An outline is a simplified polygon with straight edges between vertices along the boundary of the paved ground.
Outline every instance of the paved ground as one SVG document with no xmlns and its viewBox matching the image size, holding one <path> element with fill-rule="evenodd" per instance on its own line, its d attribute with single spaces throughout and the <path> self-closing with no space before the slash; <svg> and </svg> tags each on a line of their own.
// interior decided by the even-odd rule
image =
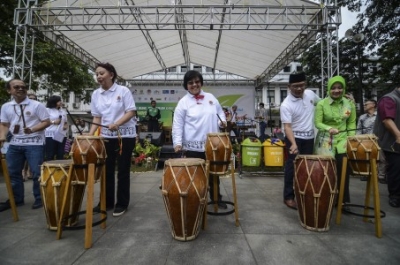
<svg viewBox="0 0 400 265">
<path fill-rule="evenodd" d="M 189 242 L 179 242 L 172 238 L 166 213 L 159 188 L 162 177 L 162 171 L 147 173 L 135 173 L 131 175 L 131 204 L 128 211 L 123 216 L 116 218 L 108 211 L 107 229 L 103 230 L 98 226 L 94 227 L 93 248 L 84 250 L 84 230 L 64 231 L 62 240 L 56 240 L 56 233 L 47 229 L 43 209 L 31 210 L 33 199 L 31 193 L 32 180 L 25 182 L 26 200 L 24 206 L 18 207 L 20 221 L 14 222 L 10 211 L 0 213 L 0 264 L 155 264 L 230 264 L 341 264 L 400 264 L 400 210 L 388 206 L 386 185 L 380 184 L 381 209 L 386 212 L 386 217 L 382 219 L 383 238 L 376 238 L 373 221 L 364 223 L 361 217 L 343 215 L 341 225 L 335 225 L 336 211 L 335 209 L 329 232 L 314 232 L 304 229 L 300 224 L 297 211 L 287 208 L 282 202 L 283 176 L 243 173 L 242 178 L 236 177 L 240 222 L 240 227 L 234 225 L 234 215 L 208 217 L 208 229 L 200 232 L 198 238 Z M 366 184 L 353 177 L 351 182 L 352 203 L 362 203 Z M 222 192 L 225 197 L 232 198 L 231 178 L 222 179 Z M 4 201 L 7 197 L 4 179 L 0 177 L 0 200 Z"/>
</svg>

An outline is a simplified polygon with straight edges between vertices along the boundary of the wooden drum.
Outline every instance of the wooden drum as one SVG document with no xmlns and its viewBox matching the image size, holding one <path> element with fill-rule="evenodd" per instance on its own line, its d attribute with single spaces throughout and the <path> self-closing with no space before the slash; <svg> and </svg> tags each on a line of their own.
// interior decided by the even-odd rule
<svg viewBox="0 0 400 265">
<path fill-rule="evenodd" d="M 306 155 L 298 155 L 295 160 L 295 182 L 294 180 L 295 195 L 297 200 L 299 216 L 301 224 L 306 229 L 314 231 L 328 231 L 337 192 L 336 171 L 336 164 L 334 158 L 330 156 Z"/>
<path fill-rule="evenodd" d="M 198 235 L 206 204 L 208 181 L 204 160 L 195 158 L 180 158 L 176 159 L 170 159 L 165 161 L 162 183 L 162 193 L 164 202 L 171 227 L 172 235 L 176 240 L 185 241 L 194 240 Z"/>
<path fill-rule="evenodd" d="M 371 170 L 370 161 L 373 159 L 379 160 L 379 153 L 380 148 L 377 143 L 377 137 L 372 134 L 364 134 L 362 135 L 349 136 L 347 139 L 347 154 L 349 162 L 351 169 L 355 175 L 364 175 L 368 176 L 372 174 Z"/>
<path fill-rule="evenodd" d="M 230 140 L 229 133 L 208 133 L 206 142 L 205 149 L 206 159 L 210 161 L 210 174 L 217 175 L 221 175 L 225 174 L 228 170 L 231 158 L 232 152 L 232 146 Z"/>
<path fill-rule="evenodd" d="M 95 136 L 80 135 L 80 136 L 75 137 L 73 145 L 72 145 L 70 154 L 72 158 L 74 164 L 73 177 L 73 181 L 77 181 L 81 183 L 81 184 L 85 184 L 88 180 L 87 176 L 88 172 L 88 164 L 96 164 L 95 177 L 96 182 L 101 176 L 106 157 L 106 152 L 104 144 L 103 137 Z"/>
<path fill-rule="evenodd" d="M 58 224 L 61 217 L 61 208 L 67 185 L 67 180 L 72 161 L 70 160 L 56 160 L 52 161 L 48 161 L 43 163 L 41 167 L 41 175 L 39 180 L 42 199 L 47 221 L 47 225 L 50 230 L 57 230 Z M 84 185 L 71 185 L 71 195 L 67 199 L 65 207 L 67 216 L 80 211 L 81 206 L 84 195 L 85 187 Z M 76 225 L 78 221 L 78 216 L 76 216 L 67 220 L 65 224 L 67 227 Z"/>
</svg>

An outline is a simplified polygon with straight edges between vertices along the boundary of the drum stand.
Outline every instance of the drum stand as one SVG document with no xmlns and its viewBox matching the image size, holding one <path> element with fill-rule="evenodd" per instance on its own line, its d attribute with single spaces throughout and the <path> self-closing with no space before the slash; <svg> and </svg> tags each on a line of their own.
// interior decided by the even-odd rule
<svg viewBox="0 0 400 265">
<path fill-rule="evenodd" d="M 101 219 L 99 222 L 93 223 L 93 206 L 94 190 L 95 178 L 94 180 L 95 172 L 95 164 L 88 164 L 88 177 L 87 181 L 86 202 L 86 211 L 79 212 L 76 214 L 81 214 L 86 213 L 85 227 L 85 241 L 84 245 L 85 249 L 91 248 L 92 244 L 92 226 L 100 224 L 102 229 L 106 228 L 106 222 L 107 215 L 106 211 L 105 184 L 105 164 L 99 166 L 99 168 L 102 168 L 102 174 L 100 180 L 100 207 Z M 61 216 L 59 220 L 57 232 L 57 239 L 60 239 L 62 235 L 63 223 L 67 218 L 72 216 L 66 216 L 66 211 L 65 207 L 67 200 L 70 196 L 71 190 L 71 181 L 72 169 L 74 165 L 72 163 L 68 176 L 66 189 L 61 208 Z M 75 228 L 69 228 L 72 229 L 79 229 L 82 227 L 77 227 Z"/>
<path fill-rule="evenodd" d="M 214 201 L 213 199 L 214 203 L 210 202 L 209 201 L 208 205 L 213 204 L 214 206 L 214 211 L 212 212 L 208 211 L 207 210 L 205 214 L 214 215 L 228 215 L 234 213 L 235 213 L 235 225 L 239 227 L 239 219 L 238 206 L 236 193 L 235 172 L 233 161 L 232 159 L 230 162 L 231 173 L 232 185 L 232 189 L 234 202 L 226 201 L 219 201 L 228 204 L 233 205 L 233 209 L 229 211 L 223 212 L 218 212 L 218 179 L 220 174 L 208 174 L 210 175 L 208 176 L 213 178 L 214 193 L 213 195 Z"/>
<path fill-rule="evenodd" d="M 14 221 L 18 221 L 19 220 L 15 202 L 15 200 L 14 196 L 10 179 L 7 166 L 6 160 L 4 154 L 2 154 L 2 158 L 1 160 L 3 171 L 3 173 L 5 181 L 9 199 L 9 201 L 11 208 Z"/>
<path fill-rule="evenodd" d="M 363 221 L 367 222 L 369 217 L 375 218 L 375 231 L 376 237 L 381 238 L 382 236 L 382 232 L 381 217 L 384 217 L 385 215 L 381 216 L 380 205 L 379 191 L 377 173 L 377 166 L 376 159 L 372 159 L 369 161 L 371 168 L 372 173 L 368 176 L 366 192 L 365 199 L 365 203 L 362 207 L 364 208 Z M 341 221 L 342 207 L 344 192 L 346 173 L 348 158 L 344 156 L 343 160 L 342 171 L 339 194 L 337 210 L 336 224 L 340 225 Z M 373 194 L 374 208 L 369 207 L 371 189 L 372 187 Z M 374 209 L 374 216 L 369 216 L 368 213 L 369 209 Z M 359 161 L 362 162 L 369 162 L 367 161 Z M 356 205 L 350 205 L 351 206 L 358 206 Z"/>
</svg>

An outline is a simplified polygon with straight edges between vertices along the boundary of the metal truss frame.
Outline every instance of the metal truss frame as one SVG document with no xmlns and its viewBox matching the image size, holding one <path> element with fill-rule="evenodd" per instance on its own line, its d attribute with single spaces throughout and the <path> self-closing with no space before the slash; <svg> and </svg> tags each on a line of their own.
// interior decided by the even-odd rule
<svg viewBox="0 0 400 265">
<path fill-rule="evenodd" d="M 156 6 L 139 6 L 129 5 L 125 0 L 126 6 L 121 2 L 121 6 L 59 7 L 43 7 L 37 5 L 38 0 L 19 0 L 19 7 L 15 10 L 14 23 L 17 27 L 13 74 L 26 81 L 27 73 L 22 69 L 28 69 L 31 77 L 34 39 L 32 32 L 38 30 L 42 32 L 44 36 L 92 68 L 99 61 L 65 36 L 62 32 L 67 31 L 141 30 L 162 68 L 166 71 L 166 66 L 149 34 L 150 30 L 178 30 L 180 37 L 186 66 L 190 64 L 190 57 L 187 43 L 186 30 L 218 30 L 220 35 L 223 30 L 279 30 L 300 31 L 298 36 L 255 81 L 255 86 L 259 87 L 271 78 L 290 62 L 294 60 L 315 41 L 317 34 L 324 30 L 330 40 L 337 35 L 337 30 L 340 23 L 340 9 L 335 2 L 334 6 L 324 5 L 322 0 L 320 6 L 308 7 L 258 5 L 254 6 L 242 5 L 202 5 L 192 6 L 182 5 L 180 0 L 176 5 Z M 338 45 L 335 51 L 326 45 L 328 58 L 321 59 L 322 75 L 330 77 L 339 71 L 338 62 Z M 218 54 L 218 49 L 215 54 L 214 70 Z M 27 49 L 27 45 L 31 45 L 31 49 Z"/>
</svg>

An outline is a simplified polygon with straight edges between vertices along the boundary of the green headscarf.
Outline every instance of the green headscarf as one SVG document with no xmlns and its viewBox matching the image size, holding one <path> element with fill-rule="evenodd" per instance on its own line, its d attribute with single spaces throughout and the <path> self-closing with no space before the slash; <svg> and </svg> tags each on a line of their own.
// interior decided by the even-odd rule
<svg viewBox="0 0 400 265">
<path fill-rule="evenodd" d="M 346 83 L 343 77 L 341 76 L 334 76 L 328 80 L 328 95 L 330 96 L 331 89 L 334 84 L 338 82 L 339 83 L 342 85 L 343 89 L 342 94 L 340 98 L 342 98 L 346 91 Z"/>
</svg>

